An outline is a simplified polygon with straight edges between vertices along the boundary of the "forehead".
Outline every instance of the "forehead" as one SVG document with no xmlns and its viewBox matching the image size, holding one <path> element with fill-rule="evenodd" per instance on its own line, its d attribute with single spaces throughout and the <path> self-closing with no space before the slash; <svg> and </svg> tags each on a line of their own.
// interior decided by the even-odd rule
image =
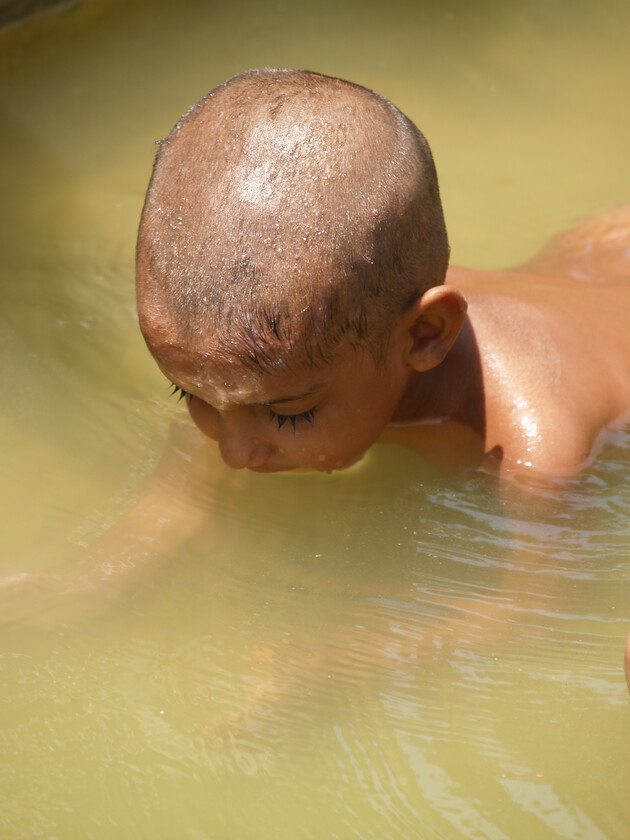
<svg viewBox="0 0 630 840">
<path fill-rule="evenodd" d="M 331 382 L 361 373 L 366 376 L 376 361 L 368 346 L 349 338 L 341 339 L 325 354 L 307 352 L 302 342 L 284 341 L 275 335 L 272 341 L 262 340 L 263 358 L 261 363 L 260 342 L 256 342 L 256 351 L 253 355 L 247 341 L 229 336 L 230 330 L 211 333 L 183 334 L 166 311 L 146 306 L 140 313 L 142 331 L 151 353 L 165 375 L 177 385 L 216 406 L 219 401 L 232 404 L 278 401 L 286 396 L 305 394 L 325 387 Z"/>
<path fill-rule="evenodd" d="M 308 395 L 320 391 L 336 379 L 347 365 L 348 354 L 344 348 L 328 363 L 303 364 L 303 360 L 291 358 L 290 353 L 278 358 L 273 370 L 263 370 L 233 348 L 213 348 L 185 345 L 173 341 L 156 346 L 149 345 L 151 352 L 164 374 L 172 381 L 218 408 L 239 405 L 281 401 Z"/>
</svg>

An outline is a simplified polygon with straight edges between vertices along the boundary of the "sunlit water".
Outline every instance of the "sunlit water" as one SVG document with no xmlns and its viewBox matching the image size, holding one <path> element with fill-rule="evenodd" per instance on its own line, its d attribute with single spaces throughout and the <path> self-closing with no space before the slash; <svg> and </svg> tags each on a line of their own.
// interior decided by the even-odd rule
<svg viewBox="0 0 630 840">
<path fill-rule="evenodd" d="M 623 641 L 630 619 L 629 433 L 620 430 L 587 473 L 568 483 L 563 499 L 531 497 L 514 488 L 501 499 L 493 482 L 483 477 L 445 478 L 396 448 L 376 447 L 361 466 L 338 476 L 248 476 L 219 469 L 211 479 L 195 479 L 189 505 L 197 525 L 168 551 L 168 561 L 98 616 L 48 629 L 0 626 L 0 837 L 5 838 L 182 838 L 186 840 L 365 838 L 622 840 L 630 835 L 630 723 L 622 666 Z M 0 32 L 1 357 L 2 361 L 2 574 L 82 565 L 93 544 L 132 507 L 159 462 L 172 424 L 186 419 L 145 351 L 135 324 L 132 282 L 135 231 L 154 146 L 191 102 L 223 79 L 251 66 L 305 66 L 362 82 L 389 96 L 420 124 L 434 145 L 456 263 L 495 267 L 524 261 L 552 233 L 630 197 L 629 8 L 625 2 L 532 3 L 176 3 L 96 1 Z M 161 481 L 177 484 L 177 467 Z"/>
</svg>

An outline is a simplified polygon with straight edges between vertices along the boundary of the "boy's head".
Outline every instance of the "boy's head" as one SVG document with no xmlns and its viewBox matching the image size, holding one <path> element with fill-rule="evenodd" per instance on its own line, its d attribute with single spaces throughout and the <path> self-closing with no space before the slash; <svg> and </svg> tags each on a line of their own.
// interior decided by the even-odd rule
<svg viewBox="0 0 630 840">
<path fill-rule="evenodd" d="M 466 307 L 443 287 L 449 251 L 434 165 L 428 145 L 414 125 L 387 100 L 360 86 L 310 72 L 290 70 L 251 71 L 222 84 L 193 106 L 160 145 L 141 220 L 137 252 L 137 284 L 140 325 L 150 350 L 167 377 L 195 398 L 188 400 L 193 420 L 217 441 L 228 464 L 272 471 L 302 466 L 330 469 L 350 463 L 374 442 L 392 417 L 406 389 L 411 370 L 424 370 L 440 362 L 461 325 Z M 285 431 L 292 426 L 296 433 L 290 440 Z"/>
<path fill-rule="evenodd" d="M 142 217 L 138 243 L 138 295 L 141 326 L 150 344 L 157 326 L 177 335 L 179 341 L 197 343 L 201 337 L 216 353 L 243 355 L 264 370 L 274 370 L 278 365 L 300 367 L 326 358 L 342 339 L 367 345 L 377 357 L 394 322 L 425 289 L 443 282 L 448 260 L 448 244 L 434 165 L 428 145 L 414 125 L 388 101 L 363 87 L 311 72 L 288 70 L 264 70 L 245 73 L 219 86 L 192 107 L 160 145 Z"/>
</svg>

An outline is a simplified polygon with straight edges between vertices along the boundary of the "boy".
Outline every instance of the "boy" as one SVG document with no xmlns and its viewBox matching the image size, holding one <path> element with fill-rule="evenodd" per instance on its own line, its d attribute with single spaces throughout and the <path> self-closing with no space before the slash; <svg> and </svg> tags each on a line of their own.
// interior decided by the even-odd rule
<svg viewBox="0 0 630 840">
<path fill-rule="evenodd" d="M 345 468 L 359 459 L 374 441 L 397 441 L 446 469 L 481 468 L 503 476 L 558 476 L 583 467 L 605 428 L 630 413 L 630 256 L 630 207 L 623 208 L 560 237 L 533 263 L 510 273 L 447 268 L 449 250 L 434 166 L 428 145 L 415 126 L 388 101 L 362 87 L 314 73 L 290 70 L 251 71 L 222 84 L 194 106 L 161 144 L 142 215 L 137 250 L 138 312 L 144 339 L 162 371 L 184 395 L 194 422 L 214 441 L 228 466 L 263 471 Z"/>
</svg>

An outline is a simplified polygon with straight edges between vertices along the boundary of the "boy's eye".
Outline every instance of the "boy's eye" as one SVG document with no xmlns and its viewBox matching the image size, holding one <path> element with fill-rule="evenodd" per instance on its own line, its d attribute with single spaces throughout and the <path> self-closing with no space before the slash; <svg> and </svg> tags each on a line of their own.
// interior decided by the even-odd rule
<svg viewBox="0 0 630 840">
<path fill-rule="evenodd" d="M 171 391 L 170 396 L 176 396 L 179 394 L 178 398 L 178 402 L 190 394 L 178 386 L 171 382 Z"/>
<path fill-rule="evenodd" d="M 285 415 L 277 413 L 270 409 L 270 416 L 271 420 L 277 420 L 278 428 L 281 429 L 285 423 L 290 422 L 294 430 L 296 429 L 296 424 L 300 422 L 305 421 L 312 425 L 315 411 L 313 408 L 309 410 L 301 413 Z"/>
</svg>

